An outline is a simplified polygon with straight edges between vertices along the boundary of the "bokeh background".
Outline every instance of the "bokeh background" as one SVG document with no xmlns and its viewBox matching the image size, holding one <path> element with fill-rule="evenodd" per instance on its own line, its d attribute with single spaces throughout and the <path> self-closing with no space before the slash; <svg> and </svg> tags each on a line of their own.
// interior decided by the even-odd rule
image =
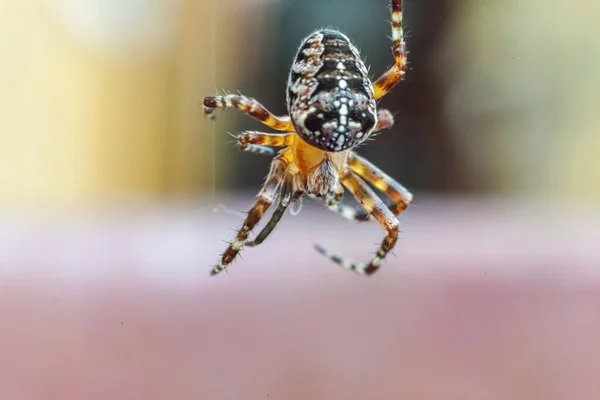
<svg viewBox="0 0 600 400">
<path fill-rule="evenodd" d="M 286 215 L 272 237 L 258 248 L 247 250 L 228 273 L 212 279 L 207 273 L 242 220 L 224 209 L 247 210 L 267 171 L 270 159 L 240 152 L 226 133 L 264 128 L 236 111 L 220 112 L 215 122 L 202 118 L 201 99 L 218 90 L 238 91 L 256 98 L 277 114 L 285 113 L 285 83 L 292 58 L 302 38 L 319 27 L 334 26 L 347 33 L 361 50 L 375 78 L 392 64 L 387 0 L 0 0 L 0 325 L 0 397 L 8 399 L 261 399 L 265 398 L 362 399 L 598 399 L 600 392 L 596 371 L 600 368 L 600 77 L 600 3 L 588 1 L 497 0 L 493 1 L 404 0 L 409 62 L 407 77 L 381 104 L 395 113 L 396 125 L 359 151 L 415 192 L 415 205 L 401 216 L 402 240 L 380 273 L 366 280 L 335 267 L 312 251 L 311 244 L 318 241 L 354 258 L 366 258 L 384 234 L 376 224 L 352 224 L 308 202 L 298 216 Z"/>
</svg>

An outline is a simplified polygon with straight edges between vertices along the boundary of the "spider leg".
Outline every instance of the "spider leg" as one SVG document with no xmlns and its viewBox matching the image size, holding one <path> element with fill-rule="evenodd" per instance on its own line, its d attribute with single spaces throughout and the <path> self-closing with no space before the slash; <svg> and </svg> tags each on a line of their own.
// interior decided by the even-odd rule
<svg viewBox="0 0 600 400">
<path fill-rule="evenodd" d="M 238 136 L 231 135 L 236 138 L 238 144 L 243 151 L 264 155 L 275 156 L 277 152 L 271 147 L 280 147 L 289 146 L 292 142 L 294 133 L 276 134 L 246 131 Z"/>
<path fill-rule="evenodd" d="M 326 197 L 325 200 L 327 207 L 331 207 L 336 205 L 340 203 L 343 197 L 344 191 L 343 185 L 340 183 L 338 183 L 334 192 Z"/>
<path fill-rule="evenodd" d="M 363 275 L 371 275 L 377 271 L 386 255 L 396 244 L 398 236 L 398 227 L 399 223 L 397 219 L 367 184 L 351 171 L 342 178 L 342 182 L 346 188 L 350 191 L 366 210 L 370 214 L 378 221 L 387 232 L 387 234 L 375 255 L 368 263 L 355 262 L 344 258 L 329 251 L 321 245 L 315 245 L 316 250 L 344 268 L 352 270 Z"/>
<path fill-rule="evenodd" d="M 350 152 L 347 161 L 350 168 L 360 176 L 365 179 L 374 186 L 386 194 L 388 198 L 384 199 L 384 204 L 393 214 L 398 215 L 406 209 L 412 200 L 413 196 L 406 188 L 369 161 L 353 152 Z M 327 205 L 330 210 L 340 213 L 346 219 L 358 221 L 367 221 L 374 218 L 362 207 L 352 207 L 341 202 L 341 194 L 337 202 L 335 197 L 328 201 Z"/>
<path fill-rule="evenodd" d="M 379 190 L 386 194 L 393 202 L 386 202 L 390 210 L 395 215 L 399 214 L 405 210 L 412 200 L 413 196 L 411 192 L 395 180 L 369 161 L 353 152 L 350 152 L 347 159 L 347 162 L 350 169 L 366 180 Z"/>
<path fill-rule="evenodd" d="M 205 97 L 203 102 L 205 114 L 213 119 L 216 108 L 235 108 L 245 113 L 273 129 L 280 131 L 295 131 L 290 118 L 287 116 L 275 116 L 256 100 L 252 98 L 241 95 L 235 95 L 231 94 L 222 96 L 211 96 Z"/>
<path fill-rule="evenodd" d="M 274 156 L 276 155 L 276 151 L 271 147 L 262 145 L 257 145 L 251 144 L 246 146 L 246 147 L 242 150 L 247 152 L 261 155 Z"/>
<path fill-rule="evenodd" d="M 360 211 L 356 208 L 342 202 L 343 195 L 344 191 L 342 184 L 338 184 L 334 193 L 325 200 L 327 208 L 330 210 L 340 214 L 343 217 L 350 220 L 361 221 L 366 221 L 371 219 L 371 216 L 362 209 Z"/>
<path fill-rule="evenodd" d="M 244 151 L 248 145 L 256 145 L 274 147 L 285 147 L 291 145 L 293 141 L 295 133 L 294 132 L 280 133 L 282 134 L 274 133 L 269 133 L 250 131 L 246 131 L 236 137 L 238 144 Z"/>
<path fill-rule="evenodd" d="M 392 49 L 395 60 L 395 65 L 393 66 L 379 78 L 374 82 L 374 98 L 377 100 L 384 96 L 391 88 L 397 84 L 405 73 L 407 60 L 405 44 L 402 23 L 402 0 L 391 0 L 392 16 Z"/>
<path fill-rule="evenodd" d="M 234 259 L 237 255 L 247 239 L 250 233 L 273 202 L 277 192 L 281 185 L 287 168 L 287 164 L 280 156 L 273 159 L 269 174 L 253 206 L 250 210 L 242 226 L 239 230 L 236 236 L 225 251 L 218 265 L 211 270 L 211 275 L 216 275 L 226 268 Z"/>
<path fill-rule="evenodd" d="M 361 222 L 368 221 L 372 220 L 373 218 L 364 208 L 359 205 L 354 207 L 342 202 L 340 198 L 333 197 L 326 202 L 328 209 L 335 212 L 340 214 L 344 218 L 353 221 Z M 387 198 L 383 200 L 386 207 L 390 210 L 394 210 L 397 206 L 395 202 Z"/>
<path fill-rule="evenodd" d="M 277 209 L 274 212 L 270 220 L 256 237 L 252 240 L 246 241 L 244 245 L 250 247 L 258 246 L 270 235 L 278 223 L 292 201 L 298 198 L 302 195 L 302 191 L 296 191 L 294 194 L 293 187 L 293 176 L 287 175 L 284 181 L 282 191 Z"/>
</svg>

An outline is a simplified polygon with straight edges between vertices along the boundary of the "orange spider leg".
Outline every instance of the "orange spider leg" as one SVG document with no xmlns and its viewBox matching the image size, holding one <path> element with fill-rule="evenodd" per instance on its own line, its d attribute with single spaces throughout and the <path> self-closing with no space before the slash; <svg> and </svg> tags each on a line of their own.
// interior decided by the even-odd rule
<svg viewBox="0 0 600 400">
<path fill-rule="evenodd" d="M 384 202 L 387 208 L 395 215 L 399 214 L 406 209 L 412 200 L 413 196 L 406 188 L 369 161 L 353 152 L 350 152 L 347 161 L 348 166 L 355 172 L 389 197 Z M 346 219 L 358 221 L 366 221 L 372 219 L 372 216 L 360 207 L 352 207 L 341 202 L 341 195 L 333 198 L 327 203 L 328 208 L 333 211 L 340 213 Z"/>
<path fill-rule="evenodd" d="M 411 192 L 379 168 L 366 159 L 351 151 L 347 159 L 348 165 L 351 169 L 378 189 L 386 194 L 393 202 L 390 210 L 396 215 L 404 211 L 408 206 L 412 200 L 413 196 Z"/>
<path fill-rule="evenodd" d="M 296 191 L 294 194 L 293 187 L 293 177 L 291 174 L 286 176 L 282 189 L 278 206 L 271 217 L 270 221 L 265 226 L 256 236 L 253 240 L 246 241 L 245 246 L 252 247 L 260 245 L 272 232 L 291 203 L 296 200 L 302 195 L 302 191 Z"/>
<path fill-rule="evenodd" d="M 361 221 L 366 221 L 371 219 L 371 217 L 361 206 L 354 207 L 342 202 L 344 191 L 344 187 L 339 183 L 335 191 L 330 197 L 326 199 L 326 205 L 329 210 L 339 213 L 343 217 L 350 220 Z"/>
<path fill-rule="evenodd" d="M 406 49 L 402 25 L 402 0 L 391 0 L 392 10 L 392 34 L 393 54 L 395 58 L 395 65 L 393 66 L 378 79 L 374 82 L 374 98 L 377 100 L 384 96 L 391 88 L 397 84 L 405 73 L 407 60 L 406 53 Z"/>
<path fill-rule="evenodd" d="M 287 166 L 287 162 L 280 157 L 276 157 L 272 162 L 270 171 L 263 187 L 259 193 L 256 202 L 250 210 L 242 226 L 239 230 L 236 236 L 225 251 L 218 265 L 211 270 L 211 275 L 216 275 L 225 269 L 235 258 L 244 244 L 253 228 L 256 226 L 266 211 L 272 204 L 281 185 L 284 178 Z"/>
<path fill-rule="evenodd" d="M 363 275 L 371 275 L 377 271 L 388 252 L 395 246 L 398 236 L 398 228 L 399 222 L 393 214 L 368 186 L 368 185 L 352 172 L 349 172 L 341 179 L 343 184 L 354 196 L 364 209 L 378 221 L 387 232 L 387 234 L 375 255 L 368 263 L 361 263 L 352 261 L 344 258 L 329 251 L 321 245 L 315 245 L 316 250 L 344 268 L 352 270 Z"/>
<path fill-rule="evenodd" d="M 250 131 L 246 131 L 237 136 L 237 141 L 241 148 L 244 149 L 249 145 L 256 145 L 274 147 L 283 147 L 290 146 L 293 142 L 295 134 L 294 132 L 282 133 L 283 134 L 273 133 L 269 133 Z"/>
<path fill-rule="evenodd" d="M 223 96 L 213 96 L 205 97 L 203 101 L 205 112 L 210 118 L 214 118 L 215 108 L 235 108 L 245 113 L 273 129 L 280 131 L 286 131 L 290 132 L 295 130 L 289 116 L 275 116 L 255 99 L 240 95 L 225 95 Z"/>
</svg>

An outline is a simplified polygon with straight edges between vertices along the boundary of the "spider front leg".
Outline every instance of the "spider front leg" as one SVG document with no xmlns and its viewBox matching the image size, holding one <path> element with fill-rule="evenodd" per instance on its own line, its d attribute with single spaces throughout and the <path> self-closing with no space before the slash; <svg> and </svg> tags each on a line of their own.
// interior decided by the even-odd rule
<svg viewBox="0 0 600 400">
<path fill-rule="evenodd" d="M 384 96 L 391 88 L 397 84 L 405 73 L 407 60 L 406 53 L 406 49 L 402 25 L 402 0 L 391 0 L 392 16 L 392 48 L 395 59 L 395 65 L 393 66 L 378 79 L 374 82 L 374 98 L 377 100 Z"/>
<path fill-rule="evenodd" d="M 237 142 L 241 148 L 245 150 L 250 145 L 256 145 L 272 147 L 286 147 L 291 145 L 293 141 L 295 133 L 285 133 L 281 134 L 250 131 L 246 131 L 237 136 L 236 135 Z"/>
<path fill-rule="evenodd" d="M 275 116 L 256 100 L 252 98 L 241 95 L 225 95 L 223 96 L 209 96 L 204 98 L 203 104 L 206 115 L 213 119 L 216 108 L 235 108 L 245 113 L 273 129 L 280 131 L 295 131 L 290 118 L 286 116 Z"/>
<path fill-rule="evenodd" d="M 387 232 L 387 234 L 375 255 L 368 263 L 361 263 L 352 261 L 330 252 L 325 248 L 319 245 L 315 246 L 316 250 L 322 254 L 326 255 L 329 259 L 345 268 L 352 270 L 363 275 L 370 275 L 376 272 L 379 268 L 383 260 L 390 250 L 395 246 L 398 236 L 398 220 L 369 187 L 368 185 L 352 172 L 348 172 L 342 179 L 342 183 L 354 196 L 361 204 L 365 210 L 377 220 Z"/>
<path fill-rule="evenodd" d="M 272 215 L 270 220 L 256 237 L 252 240 L 246 241 L 245 246 L 252 247 L 260 245 L 272 232 L 291 203 L 296 200 L 302 195 L 302 191 L 298 191 L 294 192 L 293 187 L 293 177 L 291 174 L 286 176 L 283 187 L 278 206 Z"/>
<path fill-rule="evenodd" d="M 276 152 L 272 147 L 282 147 L 289 146 L 293 140 L 293 133 L 279 134 L 275 134 L 247 131 L 249 132 L 244 132 L 238 136 L 231 135 L 236 138 L 238 144 L 242 150 L 247 152 L 264 155 L 275 156 Z"/>
<path fill-rule="evenodd" d="M 211 275 L 215 275 L 225 269 L 235 258 L 244 244 L 253 228 L 256 226 L 266 211 L 272 204 L 276 195 L 277 191 L 280 187 L 284 178 L 287 164 L 282 158 L 278 157 L 273 160 L 269 174 L 263 187 L 259 193 L 256 202 L 250 210 L 241 228 L 222 256 L 221 260 L 218 265 L 211 270 Z"/>
</svg>

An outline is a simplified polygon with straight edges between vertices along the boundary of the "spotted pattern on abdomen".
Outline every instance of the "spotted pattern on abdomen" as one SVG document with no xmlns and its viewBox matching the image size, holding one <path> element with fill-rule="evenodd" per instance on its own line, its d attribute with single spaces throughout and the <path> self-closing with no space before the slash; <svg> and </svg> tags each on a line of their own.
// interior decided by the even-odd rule
<svg viewBox="0 0 600 400">
<path fill-rule="evenodd" d="M 376 106 L 372 84 L 368 76 L 368 72 L 357 50 L 345 35 L 336 30 L 322 30 L 314 33 L 304 40 L 297 53 L 289 77 L 287 91 L 288 110 L 297 133 L 307 142 L 317 148 L 331 152 L 343 151 L 358 145 L 368 138 L 377 122 Z"/>
</svg>

